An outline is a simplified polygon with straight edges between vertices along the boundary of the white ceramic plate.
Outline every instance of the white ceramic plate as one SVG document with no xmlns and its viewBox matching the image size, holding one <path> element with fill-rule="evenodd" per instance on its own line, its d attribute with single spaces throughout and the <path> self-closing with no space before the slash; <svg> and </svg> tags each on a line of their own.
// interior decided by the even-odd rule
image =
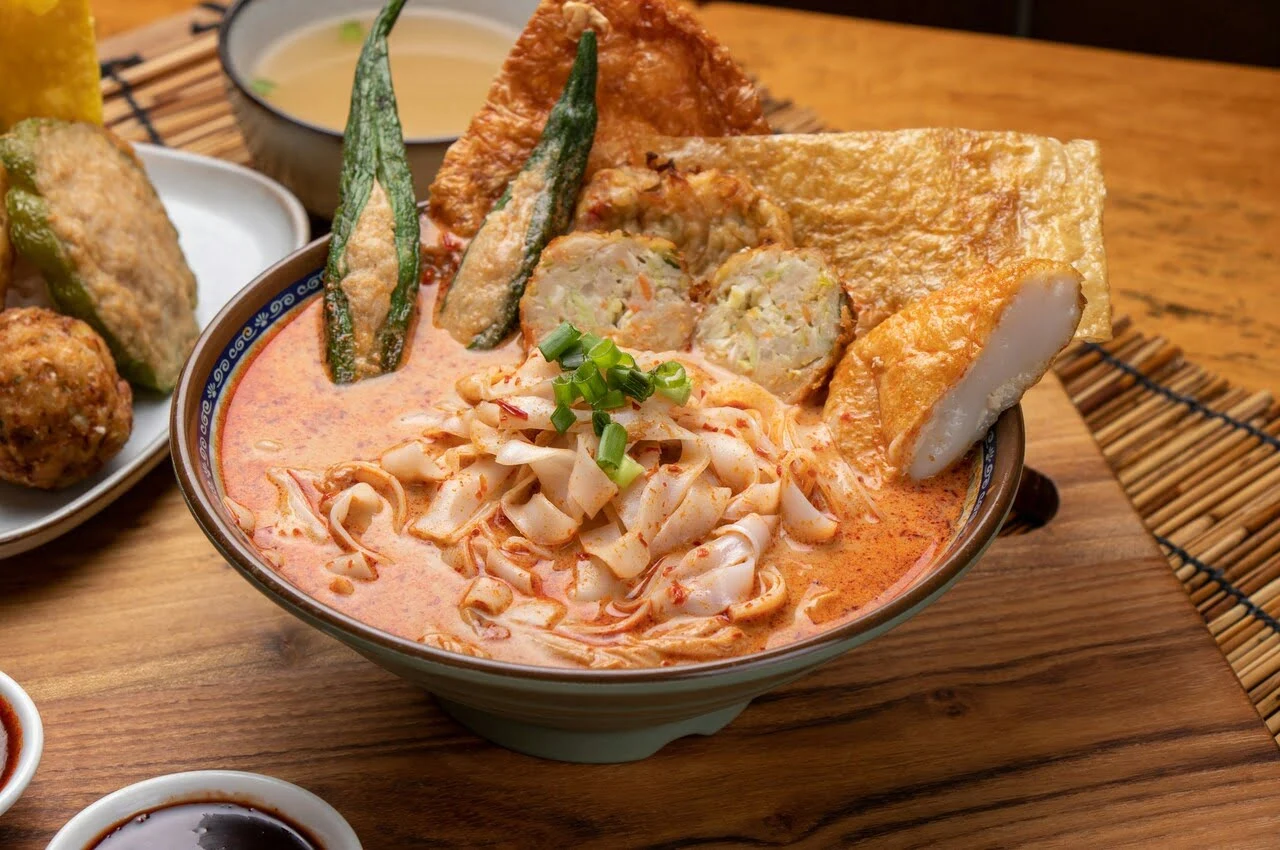
<svg viewBox="0 0 1280 850">
<path fill-rule="evenodd" d="M 181 246 L 198 282 L 197 318 L 203 328 L 233 294 L 273 263 L 306 244 L 310 235 L 309 221 L 299 201 L 279 184 L 249 169 L 218 160 L 141 143 L 135 148 L 179 233 Z M 169 397 L 135 389 L 133 432 L 125 447 L 98 475 L 61 491 L 45 492 L 0 483 L 0 559 L 29 550 L 75 527 L 117 498 L 163 458 L 168 449 Z"/>
</svg>

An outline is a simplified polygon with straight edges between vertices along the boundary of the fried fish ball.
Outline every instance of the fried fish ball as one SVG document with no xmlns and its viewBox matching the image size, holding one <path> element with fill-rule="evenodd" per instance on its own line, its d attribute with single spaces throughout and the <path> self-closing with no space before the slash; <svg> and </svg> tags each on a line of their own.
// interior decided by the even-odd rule
<svg viewBox="0 0 1280 850">
<path fill-rule="evenodd" d="M 106 343 L 85 322 L 40 308 L 30 307 L 0 311 L 0 480 L 45 490 L 66 487 L 95 473 L 126 444 L 132 428 L 132 394 L 128 383 L 120 378 Z"/>
<path fill-rule="evenodd" d="M 604 169 L 594 174 L 581 193 L 575 215 L 574 230 L 619 230 L 664 238 L 676 244 L 696 280 L 707 277 L 730 256 L 742 249 L 774 244 L 790 248 L 794 243 L 790 218 L 784 209 L 745 181 L 715 169 L 685 175 L 670 168 L 658 170 L 634 167 Z"/>
<path fill-rule="evenodd" d="M 183 256 L 176 231 L 143 168 L 128 146 L 98 126 L 45 119 L 21 121 L 0 139 L 0 161 L 8 169 L 10 186 L 6 194 L 12 242 L 18 254 L 43 274 L 58 310 L 86 321 L 104 337 L 122 374 L 131 382 L 162 391 L 173 389 L 182 365 L 200 331 L 195 318 L 196 281 Z"/>
<path fill-rule="evenodd" d="M 544 251 L 519 306 L 525 340 L 531 347 L 563 321 L 571 321 L 579 330 L 613 339 L 619 346 L 654 351 L 687 349 L 697 314 L 691 295 L 692 282 L 673 244 L 664 239 L 615 233 L 575 232 L 553 240 Z"/>
<path fill-rule="evenodd" d="M 707 303 L 695 329 L 694 347 L 707 358 L 744 377 L 749 377 L 788 403 L 798 403 L 823 384 L 852 330 L 852 317 L 840 282 L 819 251 L 812 249 L 794 249 L 771 246 L 736 253 L 717 270 L 703 299 Z"/>
</svg>

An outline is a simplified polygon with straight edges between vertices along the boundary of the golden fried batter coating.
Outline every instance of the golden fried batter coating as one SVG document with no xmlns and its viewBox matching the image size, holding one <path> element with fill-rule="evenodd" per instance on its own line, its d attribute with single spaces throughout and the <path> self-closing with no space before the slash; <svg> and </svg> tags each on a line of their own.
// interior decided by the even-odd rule
<svg viewBox="0 0 1280 850">
<path fill-rule="evenodd" d="M 580 194 L 573 228 L 577 230 L 609 231 L 616 230 L 671 240 L 679 249 L 695 279 L 707 278 L 728 258 L 742 249 L 771 244 L 786 248 L 793 247 L 791 220 L 784 209 L 745 181 L 715 169 L 685 175 L 671 168 L 656 170 L 646 168 L 624 167 L 598 170 Z"/>
<path fill-rule="evenodd" d="M 125 445 L 132 428 L 132 396 L 129 384 L 120 378 L 104 340 L 85 323 L 38 307 L 12 309 L 0 313 L 0 479 L 17 484 L 44 489 L 64 488 L 94 474 Z"/>
<path fill-rule="evenodd" d="M 1047 258 L 1070 263 L 1083 275 L 1087 307 L 1076 337 L 1097 342 L 1111 337 L 1111 318 L 1102 230 L 1104 187 L 1097 142 L 1082 140 L 1067 141 L 1010 132 L 983 132 L 957 128 L 761 136 L 715 139 L 644 139 L 627 160 L 638 165 L 654 155 L 685 170 L 717 168 L 743 178 L 778 201 L 791 215 L 797 245 L 822 248 L 837 270 L 858 312 L 858 334 L 862 335 L 890 315 L 958 277 L 980 272 L 983 268 L 1029 258 Z"/>
<path fill-rule="evenodd" d="M 691 13 L 672 0 L 542 0 L 490 89 L 487 103 L 473 119 L 465 135 L 452 145 L 430 190 L 430 215 L 439 225 L 463 237 L 471 237 L 536 144 L 550 110 L 566 82 L 581 32 L 590 26 L 599 36 L 597 102 L 600 114 L 589 170 L 615 163 L 610 149 L 630 146 L 632 140 L 651 134 L 716 136 L 768 132 L 755 87 L 722 47 L 704 30 Z"/>
</svg>

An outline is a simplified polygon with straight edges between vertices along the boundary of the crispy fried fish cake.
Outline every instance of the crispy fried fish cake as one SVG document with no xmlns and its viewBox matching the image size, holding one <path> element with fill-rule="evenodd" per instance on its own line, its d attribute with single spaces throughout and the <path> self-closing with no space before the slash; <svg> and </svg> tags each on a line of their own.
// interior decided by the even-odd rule
<svg viewBox="0 0 1280 850">
<path fill-rule="evenodd" d="M 85 124 L 39 119 L 22 121 L 0 140 L 0 159 L 9 171 L 10 186 L 6 196 L 12 242 L 18 253 L 42 272 L 58 309 L 90 324 L 106 340 L 121 372 L 129 381 L 162 391 L 170 391 L 199 331 L 195 317 L 196 283 L 179 247 L 177 233 L 133 152 L 102 128 Z"/>
<path fill-rule="evenodd" d="M 584 187 L 576 209 L 574 226 L 575 230 L 617 230 L 660 237 L 672 241 L 682 253 L 694 278 L 706 278 L 736 251 L 772 243 L 790 248 L 794 243 L 790 218 L 784 209 L 743 180 L 715 169 L 685 175 L 673 169 L 623 167 L 599 170 Z"/>
<path fill-rule="evenodd" d="M 430 216 L 443 228 L 469 239 L 527 159 L 569 74 L 579 37 L 587 27 L 597 32 L 599 73 L 596 98 L 600 113 L 588 171 L 618 162 L 613 151 L 629 149 L 634 140 L 656 133 L 674 136 L 714 136 L 770 132 L 754 84 L 684 5 L 674 0 L 543 0 L 531 17 L 491 87 L 485 104 L 472 120 L 465 134 L 450 147 L 430 190 Z"/>
<path fill-rule="evenodd" d="M 705 298 L 706 305 L 695 330 L 694 345 L 705 357 L 742 376 L 750 378 L 785 401 L 798 403 L 823 384 L 852 331 L 852 318 L 841 285 L 820 252 L 813 249 L 793 249 L 769 246 L 736 253 L 716 271 Z"/>
<path fill-rule="evenodd" d="M 545 249 L 519 306 L 525 340 L 531 347 L 565 320 L 572 322 L 579 330 L 610 338 L 622 347 L 656 351 L 680 350 L 688 347 L 697 313 L 690 294 L 691 280 L 673 244 L 667 240 L 619 233 L 576 232 L 556 239 Z"/>
<path fill-rule="evenodd" d="M 53 489 L 69 486 L 95 473 L 126 444 L 132 428 L 132 394 L 128 383 L 120 378 L 105 342 L 86 323 L 38 307 L 10 309 L 0 314 L 0 479 L 29 487 Z"/>
</svg>

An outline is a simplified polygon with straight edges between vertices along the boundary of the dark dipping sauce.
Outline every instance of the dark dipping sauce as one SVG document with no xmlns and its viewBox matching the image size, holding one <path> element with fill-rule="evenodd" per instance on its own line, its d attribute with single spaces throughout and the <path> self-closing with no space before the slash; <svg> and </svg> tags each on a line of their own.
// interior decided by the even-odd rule
<svg viewBox="0 0 1280 850">
<path fill-rule="evenodd" d="M 9 781 L 16 770 L 21 749 L 22 737 L 21 727 L 15 711 L 7 701 L 0 697 L 0 788 L 4 787 Z"/>
<path fill-rule="evenodd" d="M 298 827 L 273 814 L 235 802 L 215 801 L 181 803 L 141 813 L 110 829 L 104 836 L 88 846 L 85 850 L 322 850 L 321 845 Z"/>
</svg>

